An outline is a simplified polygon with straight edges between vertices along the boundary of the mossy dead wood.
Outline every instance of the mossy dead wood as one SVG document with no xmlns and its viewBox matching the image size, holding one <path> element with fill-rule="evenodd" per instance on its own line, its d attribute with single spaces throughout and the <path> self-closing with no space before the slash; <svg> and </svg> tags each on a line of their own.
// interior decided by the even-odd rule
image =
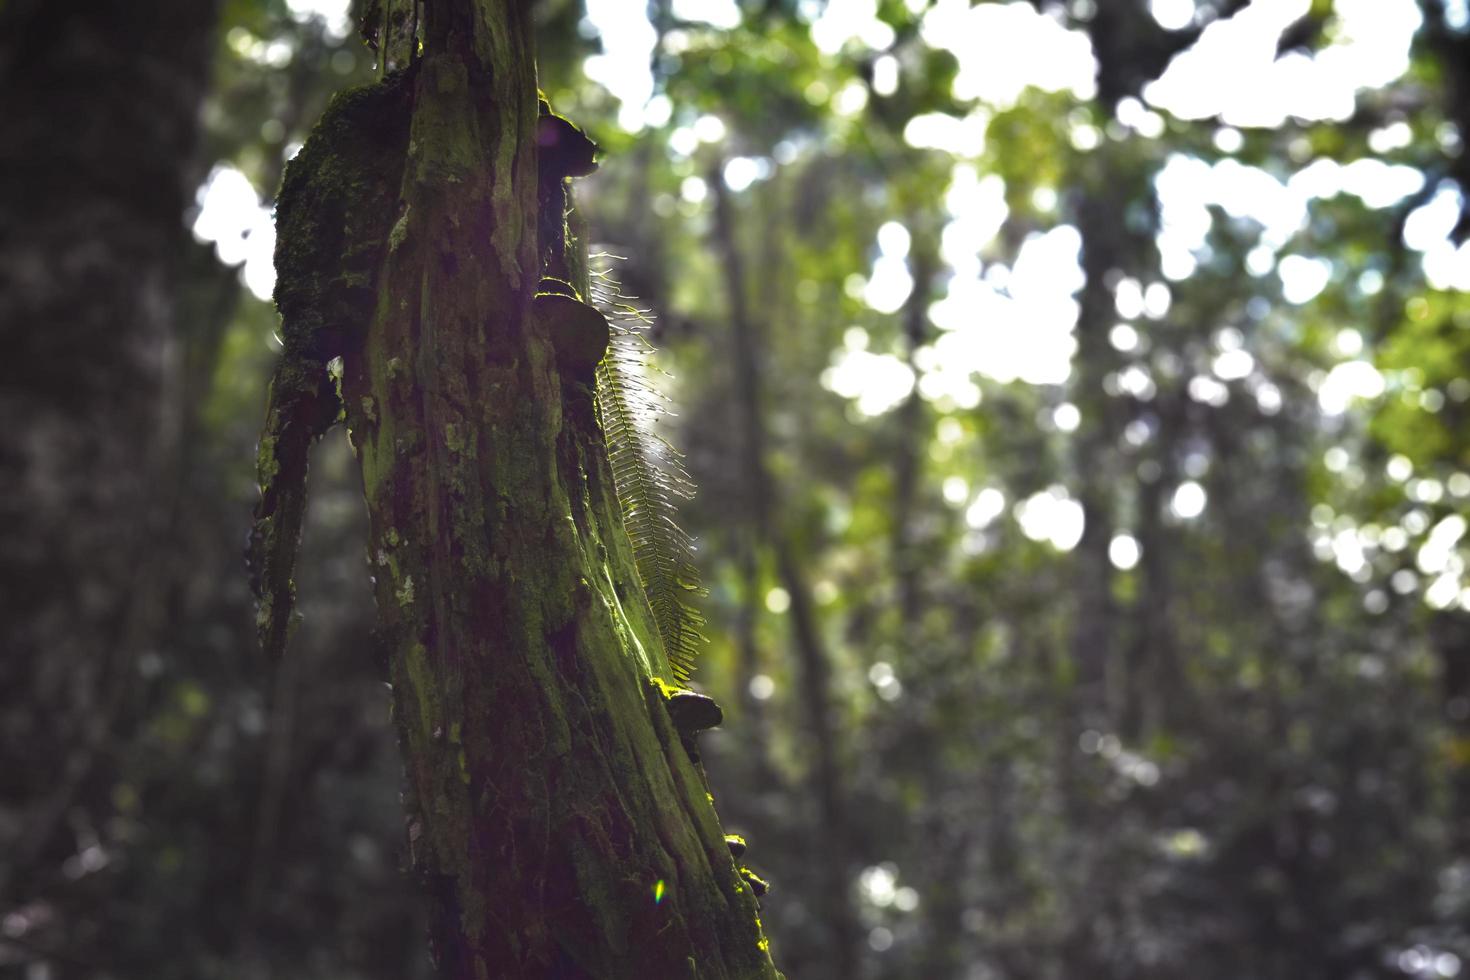
<svg viewBox="0 0 1470 980">
<path fill-rule="evenodd" d="M 341 274 L 319 267 L 326 304 L 295 329 L 285 296 L 287 363 L 341 356 L 344 411 L 362 472 L 370 522 L 369 550 L 407 772 L 408 836 L 414 867 L 435 899 L 433 943 L 442 974 L 451 977 L 775 977 L 749 885 L 735 868 L 703 782 L 665 708 L 670 667 L 635 569 L 593 403 L 590 371 L 554 335 L 560 321 L 535 313 L 543 261 L 536 138 L 538 113 L 528 14 L 519 6 L 463 0 L 426 4 L 423 57 L 400 78 L 406 115 L 377 120 L 398 162 L 347 173 L 342 183 L 377 188 L 380 174 L 400 175 L 386 207 L 372 188 L 344 209 L 291 214 L 306 198 L 283 193 L 279 220 L 284 238 L 318 222 L 317 242 L 341 235 Z M 305 148 L 328 161 L 362 137 L 338 133 L 327 123 Z M 561 266 L 586 296 L 585 259 L 569 234 Z M 274 456 L 293 418 L 272 424 Z M 331 304 L 339 295 L 353 316 L 338 323 Z"/>
</svg>

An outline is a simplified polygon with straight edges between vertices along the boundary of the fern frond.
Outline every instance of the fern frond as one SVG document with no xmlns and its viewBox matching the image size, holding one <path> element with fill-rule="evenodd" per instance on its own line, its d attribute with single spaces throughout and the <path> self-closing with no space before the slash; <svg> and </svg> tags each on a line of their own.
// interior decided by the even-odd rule
<svg viewBox="0 0 1470 980">
<path fill-rule="evenodd" d="M 610 345 L 596 372 L 597 407 L 606 438 L 613 476 L 626 528 L 633 544 L 635 562 L 676 680 L 687 684 L 704 638 L 705 619 L 693 603 L 705 594 L 694 559 L 694 543 L 676 522 L 678 503 L 692 497 L 695 490 L 680 453 L 653 429 L 656 421 L 668 413 L 668 399 L 649 382 L 651 346 L 644 335 L 653 318 L 623 293 L 606 267 L 591 274 L 591 301 L 607 318 L 611 327 Z M 606 253 L 591 258 L 606 261 Z"/>
</svg>

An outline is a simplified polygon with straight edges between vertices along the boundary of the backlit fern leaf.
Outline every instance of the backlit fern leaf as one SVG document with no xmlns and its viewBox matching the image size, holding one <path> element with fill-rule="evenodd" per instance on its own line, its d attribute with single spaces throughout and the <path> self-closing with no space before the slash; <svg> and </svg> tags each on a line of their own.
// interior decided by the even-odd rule
<svg viewBox="0 0 1470 980">
<path fill-rule="evenodd" d="M 693 602 L 705 593 L 693 559 L 694 543 L 676 522 L 678 502 L 693 497 L 694 487 L 679 452 L 653 430 L 656 420 L 667 413 L 667 399 L 648 382 L 650 346 L 644 335 L 651 321 L 649 312 L 635 306 L 605 268 L 591 275 L 591 300 L 612 325 L 608 352 L 596 370 L 597 403 L 625 525 L 633 544 L 635 561 L 676 681 L 687 684 L 703 640 L 704 619 Z"/>
</svg>

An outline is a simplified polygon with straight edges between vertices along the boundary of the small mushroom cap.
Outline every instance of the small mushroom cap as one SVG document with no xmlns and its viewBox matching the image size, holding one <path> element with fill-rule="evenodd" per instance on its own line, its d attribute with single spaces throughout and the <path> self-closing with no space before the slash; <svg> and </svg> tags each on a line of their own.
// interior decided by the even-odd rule
<svg viewBox="0 0 1470 980">
<path fill-rule="evenodd" d="M 713 698 L 692 691 L 682 690 L 673 693 L 666 702 L 667 709 L 676 729 L 682 733 L 695 733 L 719 726 L 723 720 L 723 712 Z"/>
<path fill-rule="evenodd" d="M 537 145 L 543 160 L 555 171 L 557 177 L 580 177 L 596 172 L 597 166 L 594 157 L 598 147 L 583 131 L 568 120 L 551 112 L 546 112 L 539 116 L 537 126 Z"/>
<path fill-rule="evenodd" d="M 580 380 L 590 380 L 608 348 L 611 330 L 606 317 L 597 310 L 572 296 L 554 292 L 538 292 L 533 301 L 533 314 L 552 341 L 559 367 L 565 374 Z M 556 280 L 542 280 L 543 285 Z"/>
<path fill-rule="evenodd" d="M 742 867 L 739 870 L 740 875 L 750 886 L 754 895 L 758 898 L 762 897 L 768 892 L 770 887 L 768 882 L 752 871 L 748 868 Z"/>
<path fill-rule="evenodd" d="M 743 856 L 747 849 L 747 844 L 744 838 L 739 835 L 726 835 L 724 839 L 726 843 L 732 858 L 738 859 Z"/>
</svg>

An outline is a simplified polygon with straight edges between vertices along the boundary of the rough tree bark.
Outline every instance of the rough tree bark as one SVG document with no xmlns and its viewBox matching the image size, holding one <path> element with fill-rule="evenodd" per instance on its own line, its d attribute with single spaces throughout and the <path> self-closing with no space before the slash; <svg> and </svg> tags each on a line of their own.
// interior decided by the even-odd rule
<svg viewBox="0 0 1470 980">
<path fill-rule="evenodd" d="M 434 955 L 445 977 L 775 977 L 752 893 L 736 871 L 701 775 L 671 722 L 659 677 L 672 680 L 634 566 L 596 417 L 585 337 L 570 337 L 537 292 L 548 242 L 538 232 L 538 105 L 529 4 L 499 0 L 427 0 L 418 63 L 394 84 L 406 87 L 406 132 L 400 141 L 387 122 L 377 146 L 402 155 L 400 188 L 389 203 L 391 231 L 377 256 L 367 333 L 343 347 L 343 397 L 351 438 L 360 462 L 370 520 L 369 552 L 407 773 L 408 836 L 413 865 L 432 897 Z M 563 271 L 585 291 L 585 270 L 572 254 Z"/>
</svg>

